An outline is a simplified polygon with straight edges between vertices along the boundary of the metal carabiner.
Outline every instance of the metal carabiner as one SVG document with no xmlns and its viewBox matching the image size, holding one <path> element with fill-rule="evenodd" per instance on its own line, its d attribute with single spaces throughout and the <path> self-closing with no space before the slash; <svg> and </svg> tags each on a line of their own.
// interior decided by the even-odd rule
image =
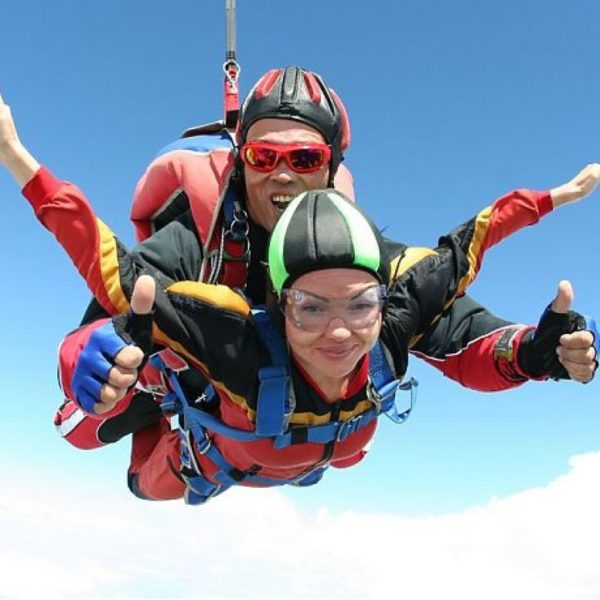
<svg viewBox="0 0 600 600">
<path fill-rule="evenodd" d="M 223 69 L 227 83 L 229 84 L 229 92 L 234 94 L 238 94 L 238 79 L 241 72 L 241 67 L 236 60 L 226 60 L 223 64 Z"/>
</svg>

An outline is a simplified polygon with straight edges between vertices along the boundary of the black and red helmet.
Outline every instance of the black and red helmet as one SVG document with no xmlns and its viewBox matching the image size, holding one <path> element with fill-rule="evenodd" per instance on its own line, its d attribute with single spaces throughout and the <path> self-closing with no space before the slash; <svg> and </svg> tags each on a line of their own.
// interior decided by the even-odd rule
<svg viewBox="0 0 600 600">
<path fill-rule="evenodd" d="M 350 144 L 350 128 L 346 109 L 337 94 L 325 84 L 320 75 L 296 66 L 289 66 L 284 68 L 271 70 L 261 77 L 244 100 L 240 114 L 238 142 L 241 146 L 246 140 L 248 131 L 252 124 L 261 119 L 276 118 L 295 120 L 312 126 L 322 134 L 332 151 L 330 174 L 332 179 L 343 157 L 343 152 Z"/>
</svg>

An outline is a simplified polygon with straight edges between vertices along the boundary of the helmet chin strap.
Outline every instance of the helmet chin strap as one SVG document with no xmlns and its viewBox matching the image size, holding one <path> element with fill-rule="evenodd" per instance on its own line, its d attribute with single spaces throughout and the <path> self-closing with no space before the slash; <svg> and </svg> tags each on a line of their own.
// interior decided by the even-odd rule
<svg viewBox="0 0 600 600">
<path fill-rule="evenodd" d="M 337 171 L 340 165 L 344 158 L 343 154 L 334 169 L 334 158 L 333 153 L 329 163 L 328 169 L 329 169 L 327 188 L 335 188 L 334 182 Z"/>
</svg>

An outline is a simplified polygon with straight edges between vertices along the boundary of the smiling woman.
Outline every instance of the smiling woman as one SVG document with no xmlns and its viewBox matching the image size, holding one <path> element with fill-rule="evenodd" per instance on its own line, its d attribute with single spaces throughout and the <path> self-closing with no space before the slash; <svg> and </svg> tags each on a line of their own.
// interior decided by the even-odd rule
<svg viewBox="0 0 600 600">
<path fill-rule="evenodd" d="M 390 283 L 389 261 L 382 237 L 376 227 L 343 197 L 331 192 L 308 192 L 295 199 L 276 225 L 269 244 L 268 261 L 270 278 L 280 306 L 284 308 L 286 337 L 297 361 L 329 401 L 333 402 L 347 394 L 351 379 L 360 361 L 372 348 L 381 331 L 383 302 Z"/>
</svg>

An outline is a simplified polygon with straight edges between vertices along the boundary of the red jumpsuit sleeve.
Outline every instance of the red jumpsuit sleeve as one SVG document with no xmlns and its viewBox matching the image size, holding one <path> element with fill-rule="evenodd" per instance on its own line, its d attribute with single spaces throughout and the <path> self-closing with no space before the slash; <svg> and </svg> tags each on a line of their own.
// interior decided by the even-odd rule
<svg viewBox="0 0 600 600">
<path fill-rule="evenodd" d="M 517 326 L 501 321 L 465 297 L 460 295 L 475 278 L 481 267 L 485 251 L 519 229 L 536 223 L 553 209 L 550 193 L 518 189 L 507 194 L 479 213 L 475 218 L 459 227 L 445 239 L 453 239 L 454 245 L 462 248 L 468 263 L 468 271 L 461 277 L 454 303 L 441 318 L 424 331 L 424 338 L 410 350 L 450 378 L 469 388 L 481 391 L 495 391 L 512 388 L 520 385 L 529 378 L 522 372 L 517 363 L 518 347 L 523 335 L 532 328 L 528 326 Z M 515 329 L 513 360 L 496 357 L 495 346 L 503 331 L 509 326 Z"/>
<path fill-rule="evenodd" d="M 38 220 L 53 234 L 72 260 L 93 294 L 105 310 L 110 314 L 125 313 L 130 305 L 121 287 L 120 268 L 120 260 L 125 253 L 113 233 L 95 214 L 81 191 L 70 183 L 59 181 L 43 166 L 23 189 L 22 193 L 32 207 Z"/>
<path fill-rule="evenodd" d="M 544 216 L 553 210 L 552 198 L 549 192 L 541 192 L 522 189 L 517 189 L 495 201 L 492 205 L 479 213 L 472 223 L 472 236 L 467 252 L 470 267 L 468 274 L 463 277 L 459 289 L 463 290 L 475 278 L 481 267 L 484 255 L 487 250 L 523 227 L 535 224 Z M 531 327 L 522 326 L 513 338 L 514 358 L 510 361 L 496 356 L 495 345 L 502 334 L 502 330 L 492 332 L 468 344 L 461 352 L 444 357 L 442 369 L 439 362 L 421 354 L 422 358 L 443 372 L 447 376 L 469 388 L 480 391 L 497 391 L 516 387 L 528 380 L 517 364 L 518 347 L 522 338 Z M 464 226 L 457 231 L 465 231 Z"/>
<path fill-rule="evenodd" d="M 403 330 L 413 332 L 409 347 L 411 351 L 439 369 L 446 375 L 468 387 L 491 391 L 519 385 L 525 379 L 514 364 L 503 370 L 494 355 L 494 346 L 500 335 L 499 330 L 510 324 L 492 316 L 482 307 L 472 308 L 473 303 L 464 296 L 465 291 L 478 274 L 486 251 L 521 228 L 536 223 L 553 209 L 550 193 L 525 190 L 515 190 L 504 196 L 441 239 L 437 249 L 408 248 L 392 262 L 392 273 L 396 274 L 397 285 L 392 286 L 390 293 L 389 329 L 384 332 L 392 352 L 398 352 L 397 367 L 402 370 L 402 348 L 395 346 Z M 414 315 L 413 322 L 399 328 L 394 319 L 406 320 L 408 315 Z M 467 302 L 467 309 L 454 310 L 459 304 L 464 307 Z M 473 313 L 480 313 L 475 319 Z"/>
<path fill-rule="evenodd" d="M 524 335 L 534 327 L 524 326 L 513 326 L 517 330 L 514 339 L 514 360 L 509 360 L 496 356 L 495 346 L 505 329 L 494 331 L 470 342 L 458 352 L 441 357 L 433 357 L 421 352 L 413 350 L 413 354 L 419 357 L 451 379 L 470 389 L 485 392 L 500 391 L 517 387 L 521 385 L 530 379 L 519 367 L 516 359 L 519 345 Z"/>
<path fill-rule="evenodd" d="M 492 247 L 522 228 L 535 224 L 544 216 L 553 210 L 552 200 L 549 192 L 543 192 L 521 189 L 517 189 L 502 197 L 479 213 L 474 218 L 460 226 L 448 237 L 453 238 L 463 250 L 469 263 L 468 272 L 461 278 L 457 292 L 461 294 L 476 277 L 481 267 L 485 252 Z"/>
</svg>

